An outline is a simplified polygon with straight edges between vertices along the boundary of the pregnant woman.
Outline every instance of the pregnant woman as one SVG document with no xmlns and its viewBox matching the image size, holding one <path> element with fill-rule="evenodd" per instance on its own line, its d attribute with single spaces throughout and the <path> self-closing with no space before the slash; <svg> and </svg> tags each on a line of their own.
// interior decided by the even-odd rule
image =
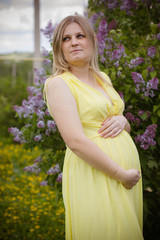
<svg viewBox="0 0 160 240">
<path fill-rule="evenodd" d="M 104 73 L 99 71 L 97 60 L 98 54 L 96 37 L 94 32 L 88 21 L 85 17 L 78 15 L 73 15 L 67 17 L 61 21 L 54 32 L 53 41 L 53 57 L 54 61 L 53 66 L 54 72 L 53 76 L 49 77 L 45 83 L 44 90 L 47 103 L 50 112 L 55 121 L 63 139 L 66 144 L 66 151 L 63 169 L 63 195 L 65 210 L 66 240 L 142 240 L 142 212 L 143 208 L 142 199 L 142 187 L 140 163 L 138 153 L 135 145 L 129 134 L 130 128 L 129 124 L 123 115 L 124 103 L 113 87 L 109 77 Z"/>
</svg>

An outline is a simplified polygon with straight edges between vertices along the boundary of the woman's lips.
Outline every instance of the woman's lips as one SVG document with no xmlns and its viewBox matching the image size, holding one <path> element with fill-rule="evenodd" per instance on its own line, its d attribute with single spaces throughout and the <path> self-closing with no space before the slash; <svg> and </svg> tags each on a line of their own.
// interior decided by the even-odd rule
<svg viewBox="0 0 160 240">
<path fill-rule="evenodd" d="M 81 49 L 76 49 L 74 50 L 73 50 L 69 53 L 72 53 L 82 51 Z"/>
</svg>

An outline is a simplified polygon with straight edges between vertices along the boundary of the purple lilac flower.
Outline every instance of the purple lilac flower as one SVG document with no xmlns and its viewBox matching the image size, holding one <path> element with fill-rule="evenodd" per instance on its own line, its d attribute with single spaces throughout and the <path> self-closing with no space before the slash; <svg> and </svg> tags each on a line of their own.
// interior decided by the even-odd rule
<svg viewBox="0 0 160 240">
<path fill-rule="evenodd" d="M 121 75 L 121 71 L 119 69 L 117 72 L 117 77 L 120 77 Z"/>
<path fill-rule="evenodd" d="M 156 52 L 156 48 L 153 46 L 152 46 L 148 49 L 147 53 L 149 57 L 153 58 L 154 57 Z"/>
<path fill-rule="evenodd" d="M 35 136 L 34 140 L 37 142 L 38 142 L 42 139 L 42 135 L 40 134 L 36 136 Z"/>
<path fill-rule="evenodd" d="M 47 75 L 44 69 L 42 68 L 39 69 L 35 68 L 34 69 L 34 73 L 35 77 L 34 78 L 34 84 L 35 82 L 36 86 L 41 86 L 39 85 L 43 84 L 47 77 Z"/>
<path fill-rule="evenodd" d="M 114 64 L 118 69 L 119 65 L 119 61 L 118 59 L 115 63 L 114 61 Z"/>
<path fill-rule="evenodd" d="M 49 113 L 48 107 L 45 112 L 44 111 L 45 115 L 50 116 L 50 111 Z"/>
<path fill-rule="evenodd" d="M 136 124 L 136 126 L 139 126 L 141 122 L 139 118 L 135 118 L 135 121 L 134 121 Z"/>
<path fill-rule="evenodd" d="M 8 128 L 8 130 L 14 137 L 14 141 L 21 143 L 25 143 L 26 141 L 23 135 L 23 132 L 19 130 L 19 129 L 15 127 L 10 127 L 12 128 Z"/>
<path fill-rule="evenodd" d="M 138 116 L 141 116 L 145 111 L 144 110 L 140 110 L 139 112 L 138 110 Z"/>
<path fill-rule="evenodd" d="M 32 118 L 33 113 L 42 108 L 45 106 L 45 102 L 40 98 L 42 98 L 42 94 L 41 93 L 37 93 L 36 96 L 28 96 L 28 102 L 27 100 L 23 100 L 22 102 L 22 106 L 18 108 L 16 107 L 15 109 L 17 113 L 17 109 L 19 114 L 20 112 L 22 117 L 23 116 L 25 118 L 30 117 Z"/>
<path fill-rule="evenodd" d="M 42 157 L 41 156 L 37 157 L 34 161 L 34 163 L 38 163 L 43 161 Z"/>
<path fill-rule="evenodd" d="M 23 109 L 23 107 L 21 106 L 14 105 L 12 108 L 15 110 L 20 118 L 22 117 Z"/>
<path fill-rule="evenodd" d="M 129 112 L 128 111 L 125 115 L 126 118 L 132 123 L 136 122 L 135 121 L 135 118 L 133 114 Z"/>
<path fill-rule="evenodd" d="M 49 66 L 53 65 L 52 64 L 52 61 L 49 59 L 44 59 L 43 63 Z"/>
<path fill-rule="evenodd" d="M 121 11 L 125 10 L 127 14 L 130 14 L 130 9 L 131 9 L 135 8 L 133 9 L 137 8 L 138 4 L 137 4 L 132 0 L 126 0 L 122 1 L 122 7 L 121 5 L 120 10 L 123 10 Z"/>
<path fill-rule="evenodd" d="M 99 49 L 99 54 L 102 55 L 103 55 L 106 44 L 107 32 L 107 27 L 108 25 L 105 19 L 102 19 L 99 24 L 98 30 L 97 33 L 97 37 Z"/>
<path fill-rule="evenodd" d="M 119 43 L 118 48 L 121 52 L 122 53 L 126 52 L 125 51 L 125 47 L 121 44 L 120 45 Z"/>
<path fill-rule="evenodd" d="M 94 27 L 96 23 L 96 21 L 97 21 L 99 17 L 104 17 L 104 14 L 101 12 L 97 13 L 94 13 L 89 19 L 90 24 Z"/>
<path fill-rule="evenodd" d="M 38 174 L 40 172 L 40 168 L 38 167 L 37 163 L 33 163 L 35 164 L 28 166 L 23 169 L 24 171 L 36 173 Z"/>
<path fill-rule="evenodd" d="M 53 120 L 48 120 L 47 123 L 47 127 L 50 129 L 55 129 L 56 124 L 55 123 Z"/>
<path fill-rule="evenodd" d="M 108 44 L 110 45 L 114 45 L 115 43 L 113 39 L 111 38 L 106 38 Z M 107 49 L 111 49 L 111 46 L 107 47 L 109 48 L 105 48 Z M 115 46 L 116 46 L 116 45 L 115 44 Z"/>
<path fill-rule="evenodd" d="M 44 128 L 45 126 L 45 125 L 44 121 L 40 120 L 37 124 L 37 127 L 40 128 Z"/>
<path fill-rule="evenodd" d="M 48 136 L 50 136 L 51 131 L 47 129 L 46 128 L 45 134 Z"/>
<path fill-rule="evenodd" d="M 117 24 L 116 20 L 112 20 L 109 24 L 108 29 L 109 32 L 111 29 L 116 29 L 117 25 Z"/>
<path fill-rule="evenodd" d="M 138 110 L 138 116 L 140 116 L 144 114 L 145 113 L 147 113 L 147 118 L 150 117 L 150 112 L 148 111 L 145 112 L 144 110 L 140 110 L 139 112 Z"/>
<path fill-rule="evenodd" d="M 160 40 L 160 33 L 157 34 L 157 39 Z"/>
<path fill-rule="evenodd" d="M 54 168 L 52 166 L 47 172 L 48 175 L 55 174 L 60 172 L 60 168 L 59 164 L 56 164 Z"/>
<path fill-rule="evenodd" d="M 124 101 L 124 96 L 122 92 L 120 90 L 118 93 L 123 101 Z"/>
<path fill-rule="evenodd" d="M 40 79 L 40 83 L 43 84 L 44 84 L 47 78 L 47 76 L 42 76 Z"/>
<path fill-rule="evenodd" d="M 42 54 L 44 57 L 48 57 L 49 55 L 49 51 L 47 51 L 43 46 L 42 48 Z"/>
<path fill-rule="evenodd" d="M 57 24 L 55 25 L 53 25 L 51 20 L 50 20 L 47 25 L 45 29 L 41 29 L 40 31 L 47 37 L 45 38 L 48 38 L 51 43 L 52 41 L 53 33 L 55 29 Z"/>
<path fill-rule="evenodd" d="M 44 75 L 46 75 L 46 73 L 44 69 L 45 68 L 34 68 L 34 72 L 36 76 L 41 77 Z"/>
<path fill-rule="evenodd" d="M 60 173 L 57 178 L 56 181 L 58 182 L 62 182 L 63 173 Z"/>
<path fill-rule="evenodd" d="M 148 66 L 147 68 L 148 72 L 153 72 L 154 71 L 154 67 L 152 66 Z"/>
<path fill-rule="evenodd" d="M 125 49 L 123 45 L 122 44 L 118 45 L 118 48 L 113 51 L 112 54 L 111 59 L 114 60 L 120 59 L 125 51 Z"/>
<path fill-rule="evenodd" d="M 132 113 L 128 112 L 125 114 L 125 116 L 128 120 L 128 121 L 132 123 L 136 123 L 136 126 L 139 126 L 140 122 L 140 119 L 135 117 Z"/>
<path fill-rule="evenodd" d="M 117 6 L 117 0 L 109 0 L 108 3 L 108 8 L 111 9 L 115 9 Z"/>
<path fill-rule="evenodd" d="M 141 74 L 136 72 L 132 72 L 131 75 L 135 83 L 143 83 L 144 84 L 145 83 Z"/>
<path fill-rule="evenodd" d="M 8 131 L 15 136 L 19 133 L 19 129 L 16 127 L 10 127 L 12 128 L 8 128 Z"/>
<path fill-rule="evenodd" d="M 154 78 L 148 81 L 146 87 L 145 96 L 148 97 L 148 96 L 153 97 L 155 96 L 155 94 L 153 90 L 157 90 L 158 88 L 159 81 L 155 76 Z"/>
<path fill-rule="evenodd" d="M 151 124 L 153 125 L 149 125 L 146 129 L 145 132 L 141 135 L 139 135 L 135 137 L 135 141 L 136 143 L 140 143 L 140 147 L 144 149 L 145 150 L 149 148 L 149 146 L 154 146 L 156 145 L 156 141 L 154 139 L 156 135 L 155 133 L 157 126 L 157 124 Z"/>
<path fill-rule="evenodd" d="M 117 49 L 115 49 L 112 53 L 111 59 L 114 60 L 120 59 L 122 55 L 122 53 Z"/>
<path fill-rule="evenodd" d="M 148 90 L 152 89 L 157 90 L 158 89 L 159 79 L 155 77 L 153 78 L 147 82 L 146 90 L 147 89 Z"/>
<path fill-rule="evenodd" d="M 14 106 L 13 109 L 17 112 L 19 117 L 22 118 L 30 118 L 32 119 L 34 112 L 38 116 L 38 120 L 43 120 L 43 118 L 45 114 L 43 110 L 46 106 L 46 104 L 44 100 L 40 89 L 37 89 L 33 87 L 29 87 L 28 90 L 31 95 L 29 95 L 27 100 L 23 100 L 22 102 L 22 106 Z"/>
<path fill-rule="evenodd" d="M 40 91 L 40 89 L 32 86 L 28 86 L 30 87 L 27 87 L 27 90 L 29 95 L 33 95 Z"/>
<path fill-rule="evenodd" d="M 136 90 L 136 93 L 139 93 L 141 88 L 142 92 L 146 91 L 145 90 L 145 80 L 144 82 L 143 78 L 141 74 L 136 72 L 132 72 L 131 75 L 135 83 L 136 88 L 135 92 Z"/>
<path fill-rule="evenodd" d="M 107 63 L 106 58 L 102 55 L 100 58 L 101 63 Z"/>
<path fill-rule="evenodd" d="M 133 68 L 131 67 L 136 67 L 140 64 L 144 62 L 143 58 L 141 57 L 137 57 L 136 59 L 132 59 L 131 62 L 131 63 L 130 67 Z"/>
<path fill-rule="evenodd" d="M 38 121 L 43 120 L 45 113 L 39 109 L 35 109 L 35 112 L 38 117 Z"/>
<path fill-rule="evenodd" d="M 40 186 L 47 186 L 48 185 L 48 181 L 43 180 L 40 184 Z"/>
</svg>

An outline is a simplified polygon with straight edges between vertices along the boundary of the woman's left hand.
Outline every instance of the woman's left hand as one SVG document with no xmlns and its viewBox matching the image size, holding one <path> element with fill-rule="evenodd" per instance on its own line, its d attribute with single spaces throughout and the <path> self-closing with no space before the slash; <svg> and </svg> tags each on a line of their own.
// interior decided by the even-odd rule
<svg viewBox="0 0 160 240">
<path fill-rule="evenodd" d="M 114 137 L 120 134 L 124 129 L 127 122 L 126 118 L 122 115 L 113 115 L 115 116 L 111 116 L 105 120 L 102 124 L 102 126 L 99 130 L 98 133 L 99 133 L 101 137 L 106 137 L 104 138 L 110 137 Z"/>
</svg>

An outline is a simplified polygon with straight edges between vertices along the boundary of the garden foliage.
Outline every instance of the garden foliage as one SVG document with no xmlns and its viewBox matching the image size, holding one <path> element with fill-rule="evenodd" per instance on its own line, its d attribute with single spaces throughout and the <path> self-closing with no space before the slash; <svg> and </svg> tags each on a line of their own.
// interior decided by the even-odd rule
<svg viewBox="0 0 160 240">
<path fill-rule="evenodd" d="M 48 186 L 47 187 L 39 186 L 39 182 L 43 180 L 44 173 L 35 176 L 31 173 L 27 173 L 23 171 L 24 166 L 33 162 L 34 158 L 41 152 L 36 146 L 33 151 L 25 150 L 21 145 L 9 144 L 4 144 L 0 141 L 0 173 L 1 171 L 0 180 L 1 184 L 0 189 L 0 240 L 43 240 L 41 239 L 49 240 L 61 240 L 65 238 L 64 229 L 64 206 L 62 200 L 57 203 L 57 198 L 55 189 Z"/>
<path fill-rule="evenodd" d="M 143 180 L 144 202 L 144 231 L 145 239 L 153 239 L 152 231 L 155 232 L 155 240 L 159 230 L 158 223 L 160 204 L 160 187 L 158 183 L 160 182 L 160 149 L 160 126 L 157 125 L 160 121 L 160 94 L 158 90 L 159 84 L 160 74 L 159 70 L 160 66 L 159 62 L 160 52 L 160 21 L 159 17 L 160 1 L 149 1 L 132 0 L 118 1 L 90 0 L 87 15 L 96 32 L 99 48 L 99 61 L 101 70 L 107 73 L 111 79 L 114 86 L 121 96 L 125 103 L 125 110 L 124 114 L 130 123 L 132 129 L 131 134 L 137 146 L 141 161 Z M 46 69 L 36 69 L 35 86 L 28 87 L 28 99 L 23 101 L 21 106 L 15 106 L 19 121 L 23 122 L 23 127 L 19 129 L 15 127 L 8 129 L 14 136 L 14 140 L 24 144 L 28 149 L 38 145 L 44 152 L 33 165 L 25 170 L 32 171 L 36 171 L 43 170 L 48 175 L 42 184 L 56 184 L 59 188 L 62 175 L 62 169 L 65 146 L 60 136 L 55 123 L 48 111 L 43 96 L 43 85 L 47 77 L 51 74 L 52 54 L 43 48 L 43 53 L 45 60 Z M 50 21 L 43 32 L 51 43 L 52 34 L 55 26 L 54 27 Z"/>
<path fill-rule="evenodd" d="M 13 62 L 9 61 L 0 61 L 0 117 L 0 124 L 1 128 L 0 133 L 0 139 L 8 137 L 9 139 L 8 126 L 13 126 L 17 124 L 17 119 L 14 118 L 16 112 L 12 109 L 13 105 L 17 104 L 21 104 L 22 100 L 27 97 L 27 93 L 26 88 L 28 84 L 28 77 L 29 73 L 32 73 L 32 63 L 28 62 L 16 62 L 16 78 L 15 76 L 11 78 L 12 68 L 12 66 Z M 19 125 L 16 126 L 20 127 L 23 126 L 23 123 Z"/>
</svg>

